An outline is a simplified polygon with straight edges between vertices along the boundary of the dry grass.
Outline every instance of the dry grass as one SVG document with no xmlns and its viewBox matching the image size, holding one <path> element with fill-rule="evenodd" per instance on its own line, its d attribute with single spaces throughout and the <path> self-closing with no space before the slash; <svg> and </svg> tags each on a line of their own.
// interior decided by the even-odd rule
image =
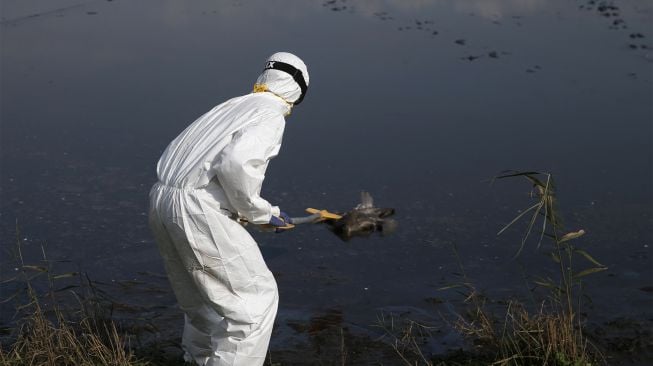
<svg viewBox="0 0 653 366">
<path fill-rule="evenodd" d="M 13 331 L 13 336 L 9 344 L 0 344 L 0 364 L 10 366 L 29 366 L 72 365 L 79 366 L 103 365 L 120 366 L 144 366 L 150 364 L 138 360 L 129 349 L 126 337 L 120 333 L 115 323 L 108 317 L 97 299 L 91 296 L 80 297 L 75 291 L 66 292 L 75 298 L 76 310 L 70 312 L 62 306 L 59 298 L 55 296 L 54 283 L 56 279 L 76 277 L 77 273 L 53 275 L 51 271 L 51 264 L 47 259 L 43 250 L 43 259 L 39 265 L 26 265 L 23 260 L 19 240 L 17 250 L 17 259 L 20 270 L 16 278 L 9 280 L 23 285 L 22 296 L 15 295 L 2 301 L 13 301 L 16 305 L 16 315 L 19 320 Z M 37 277 L 41 284 L 46 283 L 48 289 L 39 294 L 32 285 Z M 88 293 L 94 293 L 90 279 L 85 286 Z"/>
<path fill-rule="evenodd" d="M 507 306 L 505 315 L 503 319 L 494 319 L 484 307 L 476 307 L 472 316 L 458 319 L 454 326 L 466 337 L 473 340 L 479 353 L 490 356 L 495 360 L 492 364 L 501 366 L 514 365 L 536 365 L 583 366 L 603 363 L 600 355 L 583 335 L 578 322 L 573 316 L 556 305 L 548 307 L 546 302 L 542 303 L 538 310 L 530 311 L 517 301 L 510 301 Z"/>
<path fill-rule="evenodd" d="M 58 311 L 54 314 L 54 320 L 48 319 L 38 300 L 34 298 L 34 302 L 29 305 L 32 309 L 31 314 L 23 319 L 16 339 L 7 352 L 0 350 L 0 362 L 4 365 L 72 365 L 88 366 L 93 365 L 113 365 L 117 366 L 138 365 L 146 365 L 137 361 L 132 353 L 126 351 L 126 339 L 119 334 L 114 322 L 105 322 L 101 328 L 96 326 L 94 321 L 88 318 L 84 318 L 77 322 L 67 319 L 62 312 Z"/>
<path fill-rule="evenodd" d="M 501 338 L 502 354 L 511 356 L 496 363 L 500 365 L 515 364 L 522 364 L 529 360 L 536 360 L 542 364 L 567 364 L 573 361 L 574 364 L 584 365 L 589 363 L 586 346 L 581 333 L 576 331 L 575 320 L 563 311 L 555 311 L 547 312 L 542 305 L 539 312 L 532 314 L 516 302 L 511 302 L 508 307 L 508 311 L 506 315 L 505 330 Z"/>
<path fill-rule="evenodd" d="M 124 366 L 146 365 L 146 363 L 139 362 L 131 352 L 127 350 L 127 341 L 118 331 L 116 325 L 111 321 L 94 319 L 85 315 L 77 321 L 65 316 L 64 312 L 55 306 L 53 310 L 51 320 L 47 315 L 33 289 L 28 284 L 31 302 L 22 307 L 26 315 L 21 321 L 20 326 L 16 331 L 16 339 L 6 352 L 0 348 L 0 364 L 5 365 L 78 365 L 82 366 L 101 365 Z"/>
<path fill-rule="evenodd" d="M 390 344 L 394 351 L 406 365 L 433 365 L 422 351 L 422 345 L 424 341 L 431 337 L 431 331 L 433 328 L 409 319 L 398 321 L 391 315 L 380 314 L 377 320 L 377 324 L 390 338 Z"/>
</svg>

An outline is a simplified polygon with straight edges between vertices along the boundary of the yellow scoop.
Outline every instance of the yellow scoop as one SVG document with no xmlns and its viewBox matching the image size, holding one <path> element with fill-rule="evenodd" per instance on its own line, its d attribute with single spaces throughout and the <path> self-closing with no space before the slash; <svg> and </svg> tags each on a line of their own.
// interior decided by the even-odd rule
<svg viewBox="0 0 653 366">
<path fill-rule="evenodd" d="M 333 219 L 338 220 L 342 218 L 342 216 L 334 213 L 332 213 L 326 210 L 320 210 L 313 208 L 307 208 L 305 211 L 312 214 L 320 214 L 320 218 L 316 221 L 322 221 L 328 219 Z"/>
</svg>

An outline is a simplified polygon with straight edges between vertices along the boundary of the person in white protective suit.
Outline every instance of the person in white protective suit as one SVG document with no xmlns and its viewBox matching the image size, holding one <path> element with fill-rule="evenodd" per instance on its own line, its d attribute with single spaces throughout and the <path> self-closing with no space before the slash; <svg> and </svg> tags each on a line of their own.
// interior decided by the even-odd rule
<svg viewBox="0 0 653 366">
<path fill-rule="evenodd" d="M 283 227 L 290 218 L 259 195 L 269 161 L 279 153 L 286 117 L 293 107 L 302 101 L 309 83 L 308 71 L 303 61 L 293 54 L 280 52 L 270 56 L 251 93 L 231 99 L 215 107 L 192 123 L 168 145 L 157 165 L 158 182 L 151 188 L 149 220 L 174 292 L 185 317 L 182 341 L 186 361 L 193 361 L 200 365 L 262 365 L 265 359 L 278 304 L 278 291 L 274 277 L 267 267 L 256 243 L 239 221 Z"/>
</svg>

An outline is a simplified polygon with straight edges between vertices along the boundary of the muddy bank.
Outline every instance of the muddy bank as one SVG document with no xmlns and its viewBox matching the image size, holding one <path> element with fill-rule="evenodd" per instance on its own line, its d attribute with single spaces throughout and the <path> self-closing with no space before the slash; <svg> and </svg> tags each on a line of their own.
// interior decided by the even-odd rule
<svg viewBox="0 0 653 366">
<path fill-rule="evenodd" d="M 480 353 L 474 350 L 474 342 L 470 341 L 459 348 L 453 347 L 442 353 L 433 354 L 428 351 L 428 344 L 434 342 L 445 343 L 441 337 L 442 329 L 407 338 L 406 329 L 396 329 L 394 333 L 384 332 L 372 335 L 356 326 L 342 321 L 342 314 L 334 310 L 314 315 L 309 321 L 289 320 L 285 323 L 276 324 L 266 365 L 385 365 L 486 365 L 496 361 L 496 355 Z M 597 364 L 642 366 L 649 365 L 653 357 L 653 336 L 651 332 L 651 322 L 641 323 L 625 319 L 617 319 L 587 331 L 587 335 L 601 351 L 605 362 Z M 181 339 L 175 339 L 168 343 L 168 347 L 154 346 L 136 349 L 136 354 L 162 365 L 182 365 L 183 361 L 180 348 L 171 345 Z M 295 338 L 292 342 L 279 342 L 279 336 Z M 405 326 L 409 323 L 396 318 L 396 326 Z M 280 336 L 290 328 L 294 334 Z M 417 352 L 416 345 L 422 348 Z"/>
</svg>

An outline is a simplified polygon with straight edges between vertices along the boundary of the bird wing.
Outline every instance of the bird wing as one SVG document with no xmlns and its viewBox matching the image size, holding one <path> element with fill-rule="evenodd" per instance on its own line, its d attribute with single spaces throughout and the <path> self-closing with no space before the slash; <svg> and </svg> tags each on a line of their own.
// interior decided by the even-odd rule
<svg viewBox="0 0 653 366">
<path fill-rule="evenodd" d="M 362 190 L 361 195 L 361 203 L 355 208 L 359 209 L 372 208 L 373 206 L 373 199 L 371 195 L 367 192 Z"/>
</svg>

